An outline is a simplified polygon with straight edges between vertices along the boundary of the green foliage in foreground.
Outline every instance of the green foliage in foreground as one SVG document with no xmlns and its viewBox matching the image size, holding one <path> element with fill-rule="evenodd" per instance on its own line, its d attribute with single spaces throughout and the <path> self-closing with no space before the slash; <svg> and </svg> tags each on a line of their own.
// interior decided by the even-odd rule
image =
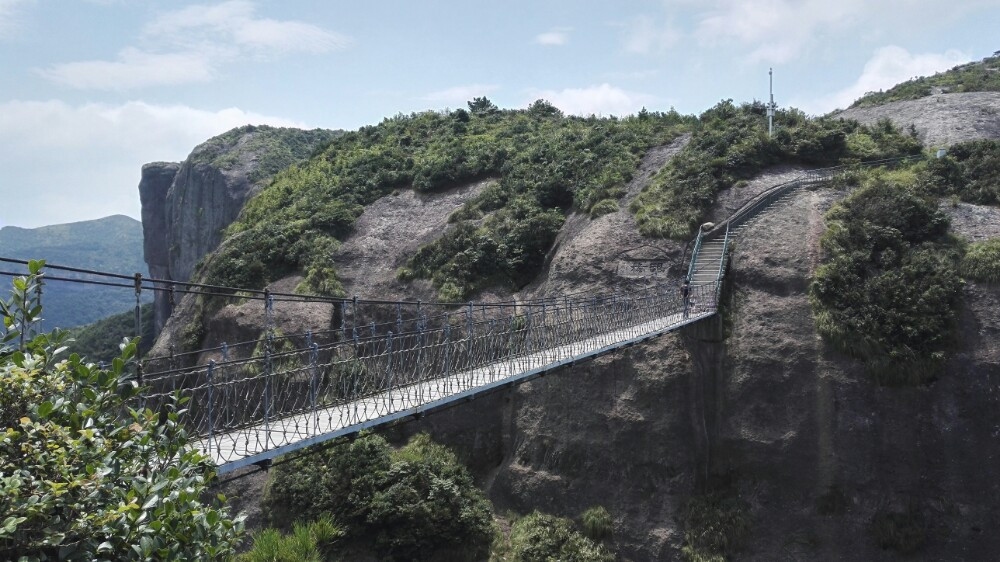
<svg viewBox="0 0 1000 562">
<path fill-rule="evenodd" d="M 944 196 L 956 196 L 963 201 L 976 204 L 991 205 L 1000 204 L 1000 140 L 977 140 L 957 144 L 950 147 L 945 157 L 929 161 L 926 169 L 921 175 L 921 185 L 931 193 Z"/>
<path fill-rule="evenodd" d="M 652 146 L 668 142 L 691 121 L 675 113 L 645 113 L 624 119 L 567 117 L 545 101 L 536 102 L 526 110 L 500 110 L 484 98 L 449 113 L 428 112 L 388 118 L 379 124 L 342 135 L 309 161 L 280 172 L 271 184 L 247 204 L 239 220 L 229 227 L 226 240 L 208 264 L 207 277 L 212 283 L 259 288 L 266 282 L 298 270 L 307 273 L 303 290 L 336 295 L 341 289 L 330 256 L 367 205 L 396 189 L 412 188 L 420 192 L 438 191 L 475 180 L 493 178 L 495 184 L 459 212 L 458 227 L 419 253 L 409 264 L 409 275 L 431 278 L 437 288 L 450 295 L 467 295 L 486 282 L 518 285 L 535 274 L 568 208 L 574 206 L 584 211 L 607 210 L 610 201 L 621 197 L 641 155 Z"/>
<path fill-rule="evenodd" d="M 67 360 L 57 360 L 65 334 L 40 335 L 21 343 L 20 332 L 41 310 L 31 298 L 36 277 L 15 278 L 13 298 L 0 306 L 5 328 L 0 360 L 0 559 L 53 560 L 221 560 L 231 555 L 243 529 L 241 518 L 232 519 L 224 508 L 202 502 L 214 471 L 206 457 L 190 447 L 175 405 L 168 407 L 168 415 L 128 409 L 139 389 L 133 385 L 118 385 L 136 351 L 135 343 L 126 344 L 109 370 L 101 370 L 73 355 Z"/>
<path fill-rule="evenodd" d="M 684 529 L 684 545 L 681 553 L 687 561 L 694 562 L 723 562 L 741 550 L 749 537 L 752 523 L 748 505 L 731 490 L 723 489 L 692 497 L 685 506 L 682 515 L 682 522 Z"/>
<path fill-rule="evenodd" d="M 120 354 L 120 344 L 123 339 L 134 337 L 134 310 L 104 318 L 96 322 L 68 330 L 71 341 L 67 343 L 69 351 L 94 362 L 103 362 L 109 364 Z M 143 304 L 140 309 L 142 332 L 138 345 L 137 352 L 140 357 L 151 348 L 153 341 L 153 304 Z"/>
<path fill-rule="evenodd" d="M 952 340 L 961 282 L 958 273 L 959 246 L 948 235 L 948 220 L 937 208 L 937 202 L 916 189 L 910 181 L 894 182 L 892 178 L 904 178 L 908 176 L 874 173 L 866 178 L 862 187 L 827 213 L 828 229 L 820 242 L 828 257 L 816 273 L 810 291 L 818 331 L 840 350 L 865 362 L 870 373 L 882 384 L 918 384 L 938 374 Z"/>
<path fill-rule="evenodd" d="M 328 518 L 322 518 L 314 522 L 294 524 L 291 534 L 284 534 L 276 529 L 266 529 L 254 535 L 252 550 L 237 557 L 237 562 L 322 562 L 331 558 L 333 547 L 336 541 L 345 533 Z"/>
<path fill-rule="evenodd" d="M 393 450 L 381 436 L 365 435 L 350 443 L 332 447 L 278 466 L 273 472 L 265 494 L 264 506 L 275 526 L 298 520 L 311 521 L 331 516 L 345 531 L 345 545 L 372 549 L 383 560 L 423 560 L 434 559 L 479 560 L 486 557 L 493 533 L 490 503 L 475 486 L 468 471 L 447 448 L 432 442 L 426 434 L 415 436 L 404 448 Z"/>
<path fill-rule="evenodd" d="M 1000 91 L 1000 56 L 995 55 L 978 62 L 967 63 L 929 77 L 919 77 L 899 84 L 885 91 L 869 92 L 854 102 L 850 107 L 870 107 L 896 101 L 917 99 L 930 96 L 933 88 L 940 88 L 949 93 L 984 91 Z"/>
<path fill-rule="evenodd" d="M 962 261 L 961 268 L 963 275 L 973 280 L 991 283 L 1000 283 L 1000 237 L 972 244 L 968 248 Z"/>
<path fill-rule="evenodd" d="M 516 562 L 550 561 L 571 562 L 611 562 L 616 558 L 603 547 L 579 532 L 570 519 L 553 516 L 536 511 L 515 521 L 512 526 L 509 537 L 494 547 L 492 560 L 502 560 Z"/>
<path fill-rule="evenodd" d="M 632 204 L 640 231 L 647 236 L 680 239 L 688 238 L 713 204 L 719 191 L 740 181 L 754 177 L 767 167 L 782 163 L 797 163 L 812 167 L 819 167 L 919 154 L 922 146 L 914 137 L 902 134 L 887 120 L 870 127 L 855 122 L 835 119 L 810 119 L 798 110 L 778 111 L 775 120 L 776 133 L 772 138 L 767 135 L 766 105 L 759 102 L 737 106 L 727 99 L 699 116 L 694 136 L 684 150 L 674 157 Z"/>
</svg>

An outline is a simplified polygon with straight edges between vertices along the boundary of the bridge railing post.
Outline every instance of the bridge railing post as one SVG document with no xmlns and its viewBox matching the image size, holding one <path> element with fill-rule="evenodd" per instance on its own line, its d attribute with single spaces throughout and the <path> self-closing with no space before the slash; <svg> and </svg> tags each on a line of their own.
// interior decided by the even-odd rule
<svg viewBox="0 0 1000 562">
<path fill-rule="evenodd" d="M 215 429 L 214 408 L 214 378 L 215 360 L 210 360 L 207 369 L 207 376 L 208 386 L 207 390 L 208 398 L 208 406 L 207 410 L 208 422 L 208 456 L 212 456 Z"/>
<path fill-rule="evenodd" d="M 388 331 L 386 335 L 386 355 L 387 359 L 386 366 L 387 390 L 388 404 L 388 409 L 387 413 L 394 413 L 394 405 L 393 386 L 395 377 L 395 373 L 393 367 L 393 331 Z"/>
<path fill-rule="evenodd" d="M 446 311 L 444 314 L 444 340 L 443 351 L 444 355 L 443 359 L 444 363 L 445 381 L 444 381 L 446 392 L 450 392 L 452 388 L 452 382 L 450 378 L 451 372 L 451 355 L 450 351 L 451 341 L 451 335 L 450 314 Z"/>
<path fill-rule="evenodd" d="M 312 435 L 316 435 L 320 434 L 319 427 L 318 398 L 318 355 L 319 351 L 317 343 L 311 341 L 310 346 L 310 353 L 309 357 L 311 382 L 310 387 L 310 397 L 313 425 L 313 431 Z M 308 432 L 308 426 L 307 424 L 307 434 Z"/>
</svg>

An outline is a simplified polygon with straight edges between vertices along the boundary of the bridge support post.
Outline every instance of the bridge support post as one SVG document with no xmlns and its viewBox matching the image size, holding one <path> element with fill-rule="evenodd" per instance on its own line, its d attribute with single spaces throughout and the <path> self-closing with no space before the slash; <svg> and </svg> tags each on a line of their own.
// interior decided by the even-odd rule
<svg viewBox="0 0 1000 562">
<path fill-rule="evenodd" d="M 207 370 L 208 387 L 207 391 L 208 397 L 208 429 L 209 433 L 208 446 L 208 454 L 211 458 L 213 446 L 215 426 L 214 411 L 214 377 L 215 361 L 211 360 L 208 365 Z"/>
<path fill-rule="evenodd" d="M 310 360 L 311 382 L 311 406 L 313 414 L 313 434 L 316 435 L 320 434 L 319 428 L 318 405 L 318 344 L 312 342 L 310 346 Z"/>
</svg>

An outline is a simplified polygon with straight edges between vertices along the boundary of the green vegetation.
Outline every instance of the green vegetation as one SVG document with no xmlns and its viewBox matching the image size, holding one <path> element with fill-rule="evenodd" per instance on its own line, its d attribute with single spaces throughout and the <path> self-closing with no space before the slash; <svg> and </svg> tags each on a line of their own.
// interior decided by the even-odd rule
<svg viewBox="0 0 1000 562">
<path fill-rule="evenodd" d="M 584 511 L 581 515 L 581 526 L 585 535 L 593 540 L 598 541 L 610 537 L 613 531 L 613 521 L 611 516 L 607 509 L 602 506 L 594 506 Z"/>
<path fill-rule="evenodd" d="M 974 280 L 990 283 L 1000 283 L 1000 237 L 972 244 L 968 247 L 961 264 L 961 272 L 967 277 Z"/>
<path fill-rule="evenodd" d="M 832 119 L 809 119 L 798 110 L 779 111 L 775 119 L 776 135 L 767 137 L 766 106 L 760 102 L 737 106 L 727 99 L 699 116 L 691 142 L 655 176 L 652 182 L 632 204 L 640 231 L 646 236 L 687 239 L 704 217 L 720 190 L 757 175 L 766 167 L 782 163 L 797 163 L 814 167 L 881 159 L 921 153 L 921 145 L 914 137 L 900 134 L 887 119 L 869 128 L 852 121 Z"/>
<path fill-rule="evenodd" d="M 331 516 L 344 530 L 344 547 L 370 548 L 384 560 L 483 559 L 487 554 L 493 534 L 490 504 L 481 491 L 476 488 L 468 471 L 447 448 L 433 443 L 426 434 L 415 436 L 404 448 L 393 450 L 381 436 L 365 435 L 350 443 L 333 447 L 279 466 L 274 471 L 265 494 L 264 507 L 274 525 L 281 526 L 291 521 L 312 521 Z"/>
<path fill-rule="evenodd" d="M 266 529 L 254 535 L 252 550 L 237 557 L 238 562 L 322 562 L 332 557 L 334 543 L 345 534 L 327 517 L 308 523 L 295 523 L 291 534 L 284 534 L 276 529 Z"/>
<path fill-rule="evenodd" d="M 214 283 L 259 288 L 266 282 L 300 269 L 307 274 L 303 290 L 336 295 L 341 289 L 330 256 L 368 203 L 399 188 L 411 187 L 420 192 L 436 191 L 474 180 L 495 178 L 495 182 L 455 216 L 456 225 L 439 240 L 422 249 L 408 264 L 407 275 L 432 279 L 444 297 L 465 297 L 488 282 L 518 286 L 535 275 L 564 218 L 565 211 L 572 206 L 585 211 L 608 212 L 607 200 L 620 198 L 642 154 L 650 147 L 668 142 L 692 121 L 675 113 L 645 113 L 624 119 L 567 117 L 550 104 L 539 100 L 525 110 L 500 110 L 483 97 L 469 103 L 469 110 L 399 115 L 339 137 L 309 161 L 281 171 L 267 188 L 249 202 L 239 220 L 228 229 L 226 241 L 208 267 L 207 278 Z"/>
<path fill-rule="evenodd" d="M 33 297 L 37 277 L 15 278 L 12 298 L 0 302 L 5 330 L 0 347 L 0 515 L 0 559 L 49 560 L 141 559 L 146 560 L 219 560 L 232 555 L 242 532 L 241 518 L 232 519 L 224 507 L 204 504 L 203 497 L 214 474 L 208 459 L 191 447 L 174 403 L 165 416 L 146 410 L 130 410 L 139 389 L 133 385 L 119 385 L 137 351 L 134 343 L 127 344 L 108 370 L 99 369 L 73 354 L 66 360 L 58 360 L 66 334 L 59 331 L 22 341 L 22 329 L 32 323 L 42 309 Z M 39 262 L 29 266 L 32 273 L 40 271 Z"/>
<path fill-rule="evenodd" d="M 509 537 L 499 537 L 491 559 L 518 562 L 550 561 L 571 562 L 612 562 L 615 558 L 607 550 L 582 534 L 576 529 L 570 519 L 557 517 L 536 511 L 515 521 L 512 526 Z"/>
<path fill-rule="evenodd" d="M 93 362 L 103 362 L 109 364 L 120 354 L 120 345 L 123 340 L 134 338 L 134 311 L 130 311 L 111 316 L 90 324 L 68 330 L 71 341 L 67 343 L 70 352 L 75 353 Z M 151 348 L 153 341 L 153 311 L 152 304 L 143 304 L 140 309 L 142 332 L 137 348 L 137 353 L 141 357 Z"/>
<path fill-rule="evenodd" d="M 723 562 L 741 550 L 749 537 L 752 523 L 748 505 L 731 490 L 727 488 L 692 497 L 687 503 L 683 511 L 682 523 L 685 530 L 682 554 L 689 562 Z"/>
<path fill-rule="evenodd" d="M 902 554 L 912 554 L 922 549 L 927 539 L 927 527 L 923 515 L 916 509 L 912 507 L 904 511 L 881 511 L 875 514 L 870 524 L 869 529 L 880 548 L 893 550 Z"/>
<path fill-rule="evenodd" d="M 101 219 L 29 229 L 8 226 L 0 229 L 0 256 L 24 259 L 42 257 L 50 263 L 127 274 L 138 272 L 147 275 L 147 267 L 143 259 L 143 239 L 141 222 L 122 215 L 116 215 Z M 135 298 L 131 290 L 112 287 L 100 287 L 69 282 L 47 281 L 42 289 L 46 313 L 41 325 L 43 332 L 58 327 L 64 329 L 94 322 L 111 314 L 127 310 L 134 306 Z M 52 275 L 63 277 L 86 277 L 80 274 L 52 271 Z M 143 303 L 153 299 L 150 292 L 143 294 Z M 23 267 L 13 271 L 26 272 Z M 8 270 L 17 266 L 7 265 Z"/>
<path fill-rule="evenodd" d="M 978 140 L 957 144 L 951 147 L 945 157 L 929 161 L 926 169 L 921 175 L 921 185 L 931 193 L 942 196 L 956 196 L 962 201 L 976 204 L 991 205 L 1000 204 L 1000 141 L 992 140 Z"/>
<path fill-rule="evenodd" d="M 819 332 L 838 349 L 865 362 L 869 372 L 881 385 L 919 384 L 930 379 L 939 372 L 952 339 L 961 281 L 958 275 L 959 245 L 947 234 L 949 222 L 937 208 L 937 202 L 915 187 L 916 175 L 911 171 L 893 172 L 874 171 L 860 177 L 862 187 L 828 212 L 826 218 L 828 229 L 820 242 L 828 257 L 817 271 L 809 291 Z"/>
<path fill-rule="evenodd" d="M 870 107 L 896 101 L 917 99 L 931 95 L 934 88 L 950 93 L 984 91 L 1000 91 L 1000 53 L 980 61 L 957 66 L 947 71 L 928 77 L 919 77 L 899 84 L 886 91 L 869 92 L 853 103 L 850 107 Z"/>
<path fill-rule="evenodd" d="M 270 179 L 278 172 L 313 155 L 318 149 L 329 143 L 344 132 L 320 129 L 306 130 L 294 128 L 280 128 L 263 125 L 259 126 L 247 125 L 232 130 L 212 138 L 198 146 L 191 154 L 191 162 L 197 164 L 207 164 L 223 170 L 232 169 L 244 161 L 253 161 L 253 167 L 248 178 L 254 184 L 263 183 Z"/>
</svg>

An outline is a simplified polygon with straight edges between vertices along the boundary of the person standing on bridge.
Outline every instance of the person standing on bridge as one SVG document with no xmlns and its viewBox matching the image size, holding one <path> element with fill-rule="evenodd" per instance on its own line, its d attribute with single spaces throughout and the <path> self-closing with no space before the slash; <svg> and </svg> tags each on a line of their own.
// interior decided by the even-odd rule
<svg viewBox="0 0 1000 562">
<path fill-rule="evenodd" d="M 690 283 L 689 279 L 685 278 L 680 288 L 681 293 L 683 302 L 683 317 L 684 319 L 688 318 L 689 312 L 689 305 Z"/>
</svg>

